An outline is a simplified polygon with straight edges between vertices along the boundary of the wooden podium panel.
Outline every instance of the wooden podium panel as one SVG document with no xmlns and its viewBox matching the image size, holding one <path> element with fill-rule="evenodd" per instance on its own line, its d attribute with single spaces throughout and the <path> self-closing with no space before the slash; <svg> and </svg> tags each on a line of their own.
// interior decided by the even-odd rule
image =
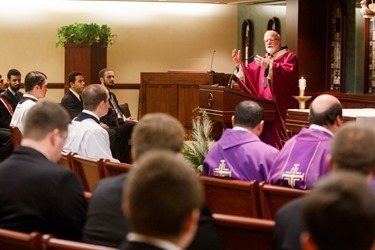
<svg viewBox="0 0 375 250">
<path fill-rule="evenodd" d="M 167 113 L 177 118 L 183 125 L 188 133 L 192 130 L 192 118 L 198 115 L 197 109 L 199 106 L 199 85 L 211 85 L 215 84 L 220 85 L 227 83 L 230 75 L 221 73 L 195 72 L 185 72 L 166 72 L 162 73 L 158 72 L 151 73 L 141 72 L 140 99 L 140 117 L 148 113 L 157 112 Z"/>
<path fill-rule="evenodd" d="M 212 120 L 220 122 L 225 126 L 223 128 L 232 127 L 231 122 L 231 118 L 234 114 L 235 106 L 240 102 L 246 100 L 250 100 L 256 102 L 263 107 L 265 114 L 265 121 L 270 122 L 274 121 L 277 114 L 276 113 L 275 103 L 272 101 L 250 95 L 238 90 L 231 89 L 223 87 L 204 86 L 200 86 L 199 103 L 201 108 L 205 109 L 208 114 Z"/>
</svg>

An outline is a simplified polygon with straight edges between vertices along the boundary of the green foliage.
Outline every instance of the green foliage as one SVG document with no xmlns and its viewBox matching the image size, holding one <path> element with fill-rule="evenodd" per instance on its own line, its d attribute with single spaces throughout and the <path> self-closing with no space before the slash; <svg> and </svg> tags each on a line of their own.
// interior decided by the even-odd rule
<svg viewBox="0 0 375 250">
<path fill-rule="evenodd" d="M 113 43 L 116 37 L 116 35 L 111 32 L 111 28 L 106 25 L 99 25 L 95 23 L 89 23 L 91 24 L 83 23 L 76 23 L 60 27 L 57 31 L 57 38 L 56 47 L 63 46 L 67 43 L 71 43 L 79 45 L 79 44 L 88 43 L 90 44 L 97 43 L 101 44 L 103 46 L 107 46 Z"/>
<path fill-rule="evenodd" d="M 201 116 L 198 116 L 192 119 L 192 133 L 189 139 L 189 142 L 184 144 L 182 151 L 183 154 L 186 159 L 189 160 L 197 171 L 202 172 L 203 168 L 203 161 L 208 152 L 213 144 L 214 144 L 214 140 L 210 136 L 212 131 L 213 123 L 210 119 L 206 112 L 200 109 Z"/>
</svg>

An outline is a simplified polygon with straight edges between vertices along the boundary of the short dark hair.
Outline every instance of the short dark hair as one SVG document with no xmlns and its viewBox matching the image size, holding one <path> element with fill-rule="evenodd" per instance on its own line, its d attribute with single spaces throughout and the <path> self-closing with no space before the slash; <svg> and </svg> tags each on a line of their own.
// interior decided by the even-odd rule
<svg viewBox="0 0 375 250">
<path fill-rule="evenodd" d="M 21 74 L 19 70 L 15 69 L 10 69 L 7 74 L 7 79 L 10 79 L 12 75 L 17 76 L 21 76 Z"/>
<path fill-rule="evenodd" d="M 310 107 L 309 120 L 310 124 L 314 124 L 322 126 L 333 125 L 335 122 L 337 117 L 343 118 L 342 117 L 342 107 L 340 103 L 333 103 L 328 109 L 323 112 L 317 114 L 311 104 Z"/>
<path fill-rule="evenodd" d="M 104 78 L 105 73 L 109 71 L 113 71 L 112 70 L 108 68 L 104 68 L 100 70 L 98 76 L 100 78 Z"/>
<path fill-rule="evenodd" d="M 31 139 L 38 141 L 44 139 L 47 134 L 57 128 L 62 132 L 67 131 L 70 121 L 70 117 L 66 110 L 58 104 L 47 100 L 37 102 L 34 106 L 30 108 L 25 119 L 24 131 L 23 132 L 23 137 Z"/>
<path fill-rule="evenodd" d="M 374 193 L 369 184 L 363 176 L 350 172 L 336 172 L 321 179 L 307 196 L 303 199 L 302 212 L 307 231 L 308 231 L 320 250 L 330 250 L 334 249 L 347 250 L 366 250 L 370 249 L 374 242 L 375 228 L 375 200 Z"/>
<path fill-rule="evenodd" d="M 142 118 L 135 127 L 132 136 L 132 148 L 134 156 L 134 160 L 136 160 L 144 153 L 150 150 L 155 149 L 163 149 L 170 150 L 176 153 L 180 152 L 183 145 L 184 139 L 184 135 L 185 131 L 183 127 L 179 121 L 175 118 L 170 115 L 163 113 L 150 113 L 142 117 Z"/>
<path fill-rule="evenodd" d="M 41 87 L 46 79 L 47 79 L 47 76 L 43 73 L 39 71 L 32 71 L 28 73 L 27 74 L 25 77 L 25 90 L 26 92 L 30 91 L 37 85 Z"/>
<path fill-rule="evenodd" d="M 250 101 L 242 101 L 235 107 L 234 118 L 234 125 L 252 128 L 256 127 L 264 118 L 264 111 L 262 107 L 258 104 L 256 102 Z"/>
<path fill-rule="evenodd" d="M 83 106 L 85 110 L 94 111 L 102 101 L 107 102 L 107 94 L 106 89 L 102 85 L 96 84 L 91 84 L 84 88 L 84 89 L 82 93 Z"/>
<path fill-rule="evenodd" d="M 70 87 L 70 83 L 75 83 L 76 79 L 76 76 L 80 76 L 84 75 L 82 73 L 77 71 L 75 71 L 71 72 L 68 76 L 68 82 Z"/>
<path fill-rule="evenodd" d="M 353 122 L 341 126 L 334 136 L 331 147 L 331 154 L 334 167 L 338 170 L 348 170 L 357 172 L 367 175 L 375 171 L 375 154 L 370 151 L 375 148 L 375 129 L 368 125 L 363 125 Z"/>
<path fill-rule="evenodd" d="M 189 162 L 172 152 L 163 150 L 155 150 L 146 153 L 136 162 L 134 167 L 130 173 L 124 186 L 123 196 L 123 200 L 128 206 L 130 212 L 129 219 L 131 225 L 134 232 L 150 236 L 174 237 L 181 234 L 183 223 L 190 216 L 194 209 L 200 209 L 202 201 L 202 188 L 198 178 Z"/>
</svg>

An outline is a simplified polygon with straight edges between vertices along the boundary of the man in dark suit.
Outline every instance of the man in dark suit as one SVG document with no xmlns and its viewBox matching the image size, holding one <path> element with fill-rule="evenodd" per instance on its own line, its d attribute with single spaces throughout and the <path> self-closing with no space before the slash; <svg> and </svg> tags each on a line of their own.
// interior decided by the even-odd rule
<svg viewBox="0 0 375 250">
<path fill-rule="evenodd" d="M 170 151 L 153 150 L 148 152 L 137 161 L 134 167 L 130 172 L 127 181 L 124 186 L 122 208 L 128 219 L 131 226 L 132 230 L 127 236 L 128 243 L 120 249 L 128 250 L 163 249 L 186 249 L 193 238 L 197 228 L 202 200 L 202 186 L 192 167 L 188 161 Z"/>
<path fill-rule="evenodd" d="M 3 79 L 1 75 L 0 76 L 0 161 L 4 160 L 7 157 L 12 153 L 13 149 L 11 137 L 9 129 L 9 125 L 13 111 L 11 109 L 10 105 L 5 97 L 2 96 L 2 93 L 6 90 L 7 86 Z"/>
<path fill-rule="evenodd" d="M 124 235 L 129 231 L 128 221 L 124 217 L 121 208 L 121 200 L 123 184 L 127 179 L 127 173 L 119 176 L 104 179 L 97 184 L 90 201 L 86 224 L 85 224 L 83 240 L 85 242 L 114 247 L 118 247 L 124 239 Z M 135 128 L 132 138 L 132 154 L 135 161 L 138 161 L 146 152 L 157 149 L 169 150 L 178 155 L 183 145 L 185 131 L 180 122 L 175 118 L 169 115 L 160 113 L 154 113 L 143 116 L 139 123 Z M 188 249 L 197 250 L 197 249 L 212 250 L 219 250 L 223 249 L 222 243 L 219 238 L 209 209 L 204 205 L 202 208 L 197 234 Z"/>
<path fill-rule="evenodd" d="M 327 160 L 334 173 L 337 172 L 355 172 L 359 173 L 364 177 L 363 181 L 373 182 L 373 173 L 375 169 L 375 154 L 369 153 L 369 149 L 375 148 L 375 131 L 370 127 L 354 123 L 352 124 L 346 124 L 336 133 L 331 146 L 331 158 Z M 302 217 L 302 210 L 301 208 L 305 197 L 302 197 L 287 204 L 278 211 L 276 218 L 276 222 L 274 236 L 274 250 L 301 250 L 300 239 L 300 235 L 305 229 Z"/>
<path fill-rule="evenodd" d="M 113 70 L 106 68 L 99 71 L 99 79 L 101 84 L 106 87 L 109 92 L 110 98 L 109 103 L 110 103 L 107 115 L 100 118 L 100 121 L 108 126 L 115 131 L 115 135 L 111 134 L 109 135 L 114 139 L 111 139 L 111 149 L 113 156 L 122 162 L 131 163 L 130 154 L 130 148 L 129 141 L 131 137 L 133 129 L 136 124 L 136 120 L 132 117 L 125 117 L 124 112 L 120 107 L 116 96 L 111 90 L 115 84 L 114 80 L 115 76 Z"/>
<path fill-rule="evenodd" d="M 25 127 L 22 142 L 8 158 L 0 164 L 0 228 L 14 230 L 28 233 L 38 231 L 44 234 L 52 234 L 59 238 L 80 241 L 85 218 L 85 202 L 82 185 L 76 175 L 56 163 L 60 158 L 63 145 L 67 135 L 67 131 L 70 120 L 68 113 L 58 104 L 48 101 L 41 101 L 31 107 L 25 119 Z"/>
<path fill-rule="evenodd" d="M 21 84 L 21 73 L 16 69 L 10 69 L 7 74 L 7 81 L 8 87 L 3 93 L 2 91 L 0 106 L 0 127 L 8 129 L 12 118 L 12 116 L 18 103 L 21 99 L 23 95 L 24 94 L 19 91 Z"/>
<path fill-rule="evenodd" d="M 69 74 L 68 79 L 69 84 L 70 88 L 69 90 L 64 96 L 61 101 L 61 105 L 67 110 L 71 118 L 72 119 L 78 115 L 83 109 L 83 105 L 81 95 L 83 90 L 85 86 L 84 78 L 81 72 L 74 71 Z"/>
</svg>

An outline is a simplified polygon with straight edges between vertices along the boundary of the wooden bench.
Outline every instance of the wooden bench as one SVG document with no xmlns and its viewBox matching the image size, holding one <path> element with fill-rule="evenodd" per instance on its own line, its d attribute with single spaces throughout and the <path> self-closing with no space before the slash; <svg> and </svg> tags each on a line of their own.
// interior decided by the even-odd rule
<svg viewBox="0 0 375 250">
<path fill-rule="evenodd" d="M 9 126 L 9 129 L 12 141 L 13 147 L 15 150 L 16 146 L 17 146 L 21 144 L 21 141 L 23 136 L 21 132 L 18 127 L 13 126 Z"/>
<path fill-rule="evenodd" d="M 267 184 L 264 181 L 259 184 L 259 191 L 260 205 L 262 218 L 267 219 L 275 219 L 276 214 L 279 209 L 284 205 L 294 199 L 306 194 L 310 191 L 306 190 L 303 190 L 286 187 Z"/>
<path fill-rule="evenodd" d="M 206 202 L 212 213 L 228 214 L 249 217 L 260 217 L 260 213 L 258 191 L 258 183 L 255 181 L 248 182 L 239 180 L 224 179 L 200 175 L 200 179 L 204 185 L 205 198 Z"/>
<path fill-rule="evenodd" d="M 132 167 L 132 165 L 131 164 L 123 163 L 120 162 L 120 163 L 108 161 L 107 161 L 105 162 L 104 163 L 104 175 L 107 177 L 112 176 L 116 176 L 125 173 L 129 172 Z"/>
<path fill-rule="evenodd" d="M 55 238 L 53 236 L 46 234 L 47 235 L 43 235 L 43 242 L 44 250 L 115 250 L 115 248 L 113 248 L 97 245 L 79 242 L 66 240 Z"/>
<path fill-rule="evenodd" d="M 275 222 L 271 220 L 238 216 L 218 214 L 213 213 L 213 215 L 218 233 L 224 244 L 226 250 L 240 250 L 245 249 L 268 250 L 272 250 L 273 234 L 274 232 Z"/>
<path fill-rule="evenodd" d="M 0 249 L 13 250 L 23 250 L 27 249 L 32 250 L 42 250 L 42 236 L 41 234 L 37 232 L 33 232 L 29 234 L 16 231 L 8 230 L 4 229 L 0 229 Z"/>
</svg>

